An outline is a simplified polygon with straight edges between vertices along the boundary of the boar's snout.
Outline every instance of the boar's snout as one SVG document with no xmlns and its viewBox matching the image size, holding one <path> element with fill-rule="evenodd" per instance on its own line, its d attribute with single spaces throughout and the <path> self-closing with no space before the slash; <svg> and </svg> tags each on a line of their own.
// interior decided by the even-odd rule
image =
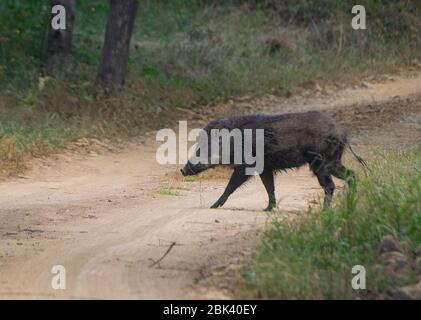
<svg viewBox="0 0 421 320">
<path fill-rule="evenodd" d="M 186 165 L 180 170 L 184 177 L 185 176 L 189 176 L 196 175 L 206 170 L 211 167 L 211 166 L 204 164 L 199 163 L 197 164 L 192 164 L 189 160 Z"/>
<path fill-rule="evenodd" d="M 193 170 L 190 162 L 189 162 L 183 167 L 185 168 L 180 169 L 180 173 L 181 172 L 183 176 L 195 175 L 196 174 Z"/>
</svg>

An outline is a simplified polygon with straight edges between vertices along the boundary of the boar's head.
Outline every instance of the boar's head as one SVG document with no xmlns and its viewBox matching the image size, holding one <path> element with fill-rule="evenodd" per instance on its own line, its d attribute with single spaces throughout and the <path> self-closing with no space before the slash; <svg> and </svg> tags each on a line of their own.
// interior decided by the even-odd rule
<svg viewBox="0 0 421 320">
<path fill-rule="evenodd" d="M 185 166 L 180 170 L 183 176 L 195 175 L 203 171 L 221 164 L 229 164 L 222 161 L 223 149 L 227 147 L 223 145 L 223 140 L 220 135 L 229 133 L 229 126 L 227 126 L 226 119 L 220 119 L 211 122 L 203 129 L 200 132 L 200 136 L 198 144 L 196 145 L 196 149 L 192 157 L 190 157 Z M 227 143 L 232 144 L 232 137 L 228 137 Z M 229 162 L 231 158 L 230 152 L 228 149 L 228 161 L 224 161 Z"/>
</svg>

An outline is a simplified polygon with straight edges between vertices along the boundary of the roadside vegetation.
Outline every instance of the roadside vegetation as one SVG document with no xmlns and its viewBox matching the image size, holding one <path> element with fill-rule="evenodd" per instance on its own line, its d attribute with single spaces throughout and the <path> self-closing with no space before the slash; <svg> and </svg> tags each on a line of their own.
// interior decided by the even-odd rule
<svg viewBox="0 0 421 320">
<path fill-rule="evenodd" d="M 359 176 L 357 186 L 339 195 L 331 209 L 314 209 L 297 222 L 285 222 L 275 218 L 272 228 L 264 235 L 261 245 L 252 262 L 242 272 L 243 285 L 246 289 L 239 295 L 244 298 L 297 299 L 326 299 L 387 298 L 393 289 L 413 283 L 417 281 L 416 271 L 410 266 L 416 258 L 416 252 L 421 243 L 421 149 L 412 151 L 379 155 L 378 160 L 370 163 L 370 171 Z M 393 236 L 403 248 L 404 258 L 396 261 L 388 259 L 383 267 L 379 247 L 383 236 Z M 353 290 L 351 284 L 352 276 L 351 270 L 354 265 L 363 265 L 366 269 L 366 290 Z M 403 263 L 407 258 L 408 264 Z"/>
<path fill-rule="evenodd" d="M 43 77 L 42 71 L 46 58 L 46 42 L 49 19 L 48 6 L 44 0 L 22 1 L 3 0 L 0 4 L 0 123 L 0 158 L 3 174 L 23 169 L 26 160 L 32 157 L 47 154 L 75 139 L 92 136 L 109 138 L 133 136 L 169 123 L 180 118 L 180 107 L 184 109 L 193 108 L 244 95 L 256 96 L 268 93 L 289 96 L 298 88 L 322 82 L 346 83 L 360 80 L 363 76 L 395 71 L 420 59 L 420 8 L 415 1 L 359 1 L 367 8 L 368 30 L 356 31 L 350 27 L 352 1 L 206 1 L 202 0 L 140 1 L 130 50 L 129 72 L 124 90 L 113 95 L 105 94 L 94 85 L 106 23 L 108 0 L 77 1 L 72 55 L 53 77 Z"/>
</svg>

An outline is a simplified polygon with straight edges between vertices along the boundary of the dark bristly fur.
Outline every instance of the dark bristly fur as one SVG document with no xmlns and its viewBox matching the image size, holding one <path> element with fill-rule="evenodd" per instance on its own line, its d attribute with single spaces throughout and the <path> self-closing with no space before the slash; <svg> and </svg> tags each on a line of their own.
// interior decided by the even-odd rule
<svg viewBox="0 0 421 320">
<path fill-rule="evenodd" d="M 265 144 L 264 149 L 264 169 L 260 176 L 269 197 L 269 204 L 266 210 L 270 210 L 276 206 L 274 182 L 274 175 L 277 171 L 301 167 L 307 163 L 323 188 L 325 193 L 324 205 L 329 205 L 335 188 L 332 176 L 345 180 L 349 183 L 355 182 L 354 173 L 342 165 L 342 157 L 345 147 L 348 143 L 346 132 L 336 123 L 324 113 L 316 111 L 301 113 L 295 113 L 271 116 L 267 115 L 253 115 L 225 118 L 212 121 L 203 129 L 208 132 L 212 129 L 226 129 L 231 130 L 237 128 L 241 130 L 248 129 L 264 129 Z M 241 185 L 250 178 L 245 172 L 246 164 L 238 165 L 231 165 L 234 171 L 224 193 L 211 208 L 216 208 L 222 206 L 233 192 Z M 194 175 L 215 165 L 200 164 L 194 165 L 189 161 L 181 171 L 185 175 Z M 359 161 L 364 161 L 354 154 Z"/>
</svg>

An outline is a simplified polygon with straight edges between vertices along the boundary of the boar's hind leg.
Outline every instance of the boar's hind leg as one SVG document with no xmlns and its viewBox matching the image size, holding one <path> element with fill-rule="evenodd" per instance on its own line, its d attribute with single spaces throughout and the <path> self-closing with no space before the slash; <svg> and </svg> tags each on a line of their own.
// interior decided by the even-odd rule
<svg viewBox="0 0 421 320">
<path fill-rule="evenodd" d="M 227 186 L 224 192 L 220 198 L 210 207 L 213 208 L 217 208 L 222 206 L 227 200 L 230 195 L 240 186 L 250 178 L 250 176 L 245 174 L 245 168 L 243 167 L 237 167 L 239 168 L 235 168 L 233 173 Z"/>
<path fill-rule="evenodd" d="M 274 178 L 273 171 L 268 169 L 265 169 L 260 175 L 260 177 L 263 183 L 268 194 L 269 199 L 269 203 L 267 208 L 263 210 L 267 211 L 270 211 L 276 207 L 275 189 L 274 186 Z"/>
<path fill-rule="evenodd" d="M 335 188 L 335 185 L 330 175 L 328 174 L 316 174 L 317 177 L 320 185 L 323 187 L 325 195 L 324 202 L 324 206 L 330 206 L 330 205 Z"/>
<path fill-rule="evenodd" d="M 324 189 L 325 195 L 324 202 L 324 206 L 329 206 L 335 189 L 335 185 L 333 181 L 330 173 L 322 163 L 318 166 L 313 164 L 311 167 L 312 170 L 318 179 L 319 183 L 322 187 Z"/>
<path fill-rule="evenodd" d="M 350 185 L 354 184 L 355 182 L 355 175 L 353 171 L 347 168 L 340 163 L 336 165 L 335 165 L 331 171 L 333 176 L 334 176 L 337 178 L 344 180 Z"/>
</svg>

